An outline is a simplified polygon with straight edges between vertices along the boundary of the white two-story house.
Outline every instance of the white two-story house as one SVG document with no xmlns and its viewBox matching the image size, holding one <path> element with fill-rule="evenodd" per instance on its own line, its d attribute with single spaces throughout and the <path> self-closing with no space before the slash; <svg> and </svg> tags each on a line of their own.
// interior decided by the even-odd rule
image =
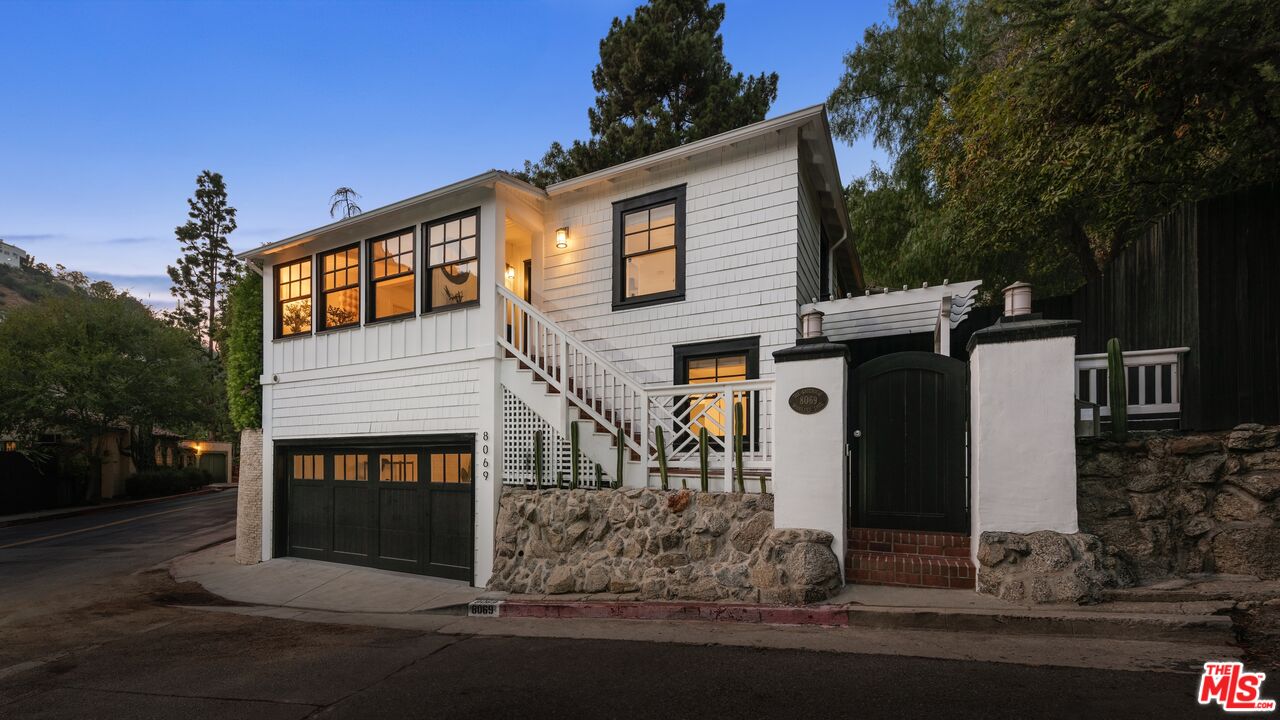
<svg viewBox="0 0 1280 720">
<path fill-rule="evenodd" d="M 483 586 L 492 566 L 495 515 L 503 484 L 657 486 L 660 453 L 676 486 L 698 484 L 698 436 L 706 429 L 713 467 L 709 490 L 730 489 L 733 440 L 740 437 L 751 488 L 768 487 L 772 454 L 773 352 L 796 344 L 802 304 L 863 292 L 825 111 L 819 105 L 540 189 L 495 170 L 242 253 L 264 276 L 263 438 L 264 442 L 263 558 L 292 555 L 456 578 Z"/>
</svg>

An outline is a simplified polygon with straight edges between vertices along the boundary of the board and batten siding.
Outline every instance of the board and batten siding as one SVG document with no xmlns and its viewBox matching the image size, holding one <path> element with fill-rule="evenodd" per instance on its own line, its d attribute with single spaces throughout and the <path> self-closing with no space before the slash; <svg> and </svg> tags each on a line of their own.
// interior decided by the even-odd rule
<svg viewBox="0 0 1280 720">
<path fill-rule="evenodd" d="M 673 345 L 759 335 L 761 376 L 772 376 L 772 351 L 793 345 L 797 336 L 798 219 L 800 200 L 797 139 L 793 133 L 780 133 L 716 150 L 651 171 L 639 171 L 611 183 L 604 182 L 554 198 L 547 215 L 547 238 L 559 227 L 570 227 L 570 247 L 561 251 L 549 245 L 545 253 L 539 305 L 553 320 L 643 384 L 673 383 Z M 685 300 L 645 307 L 613 310 L 613 202 L 681 184 L 686 184 Z"/>
</svg>

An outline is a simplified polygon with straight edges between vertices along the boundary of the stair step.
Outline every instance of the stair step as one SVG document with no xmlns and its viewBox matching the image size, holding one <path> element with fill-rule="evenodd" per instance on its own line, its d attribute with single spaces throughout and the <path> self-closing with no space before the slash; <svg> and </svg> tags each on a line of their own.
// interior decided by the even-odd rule
<svg viewBox="0 0 1280 720">
<path fill-rule="evenodd" d="M 848 546 L 849 550 L 929 556 L 960 557 L 967 558 L 970 554 L 970 536 L 962 533 L 947 533 L 924 531 L 890 530 L 867 528 L 850 528 L 848 535 Z"/>
<path fill-rule="evenodd" d="M 846 574 L 851 582 L 862 584 L 895 585 L 915 587 L 954 588 L 974 589 L 976 579 L 976 571 L 968 558 L 851 550 L 846 555 Z"/>
</svg>

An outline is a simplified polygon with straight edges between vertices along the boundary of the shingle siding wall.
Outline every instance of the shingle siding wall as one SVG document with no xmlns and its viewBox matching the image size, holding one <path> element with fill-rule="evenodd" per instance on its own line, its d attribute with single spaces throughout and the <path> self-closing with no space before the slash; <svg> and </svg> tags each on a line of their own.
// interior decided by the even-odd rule
<svg viewBox="0 0 1280 720">
<path fill-rule="evenodd" d="M 338 376 L 281 383 L 274 387 L 272 425 L 274 439 L 363 435 L 401 435 L 454 432 L 475 429 L 478 417 L 477 368 L 473 361 L 457 361 L 447 364 L 411 367 L 362 373 L 354 372 Z"/>
<path fill-rule="evenodd" d="M 762 376 L 772 376 L 772 351 L 795 344 L 797 320 L 799 178 L 795 135 L 785 132 L 709 153 L 695 159 L 554 198 L 547 215 L 548 234 L 561 225 L 570 227 L 571 243 L 567 250 L 547 249 L 540 302 L 545 313 L 645 384 L 672 383 L 672 345 L 760 335 Z M 618 311 L 612 309 L 613 245 L 612 202 L 686 183 L 686 300 L 679 302 Z"/>
<path fill-rule="evenodd" d="M 819 298 L 821 293 L 820 234 L 817 200 L 808 181 L 801 173 L 798 221 L 798 237 L 799 247 L 798 260 L 797 301 L 802 305 L 810 302 L 814 298 Z"/>
</svg>

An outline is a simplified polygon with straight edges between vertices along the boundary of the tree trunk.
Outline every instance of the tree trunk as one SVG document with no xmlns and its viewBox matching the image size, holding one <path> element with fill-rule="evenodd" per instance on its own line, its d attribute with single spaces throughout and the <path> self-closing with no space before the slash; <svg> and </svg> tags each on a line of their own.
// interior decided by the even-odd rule
<svg viewBox="0 0 1280 720">
<path fill-rule="evenodd" d="M 1070 243 L 1073 251 L 1076 256 L 1087 284 L 1092 287 L 1097 287 L 1102 279 L 1102 270 L 1084 227 L 1077 221 L 1071 220 L 1070 225 Z"/>
</svg>

